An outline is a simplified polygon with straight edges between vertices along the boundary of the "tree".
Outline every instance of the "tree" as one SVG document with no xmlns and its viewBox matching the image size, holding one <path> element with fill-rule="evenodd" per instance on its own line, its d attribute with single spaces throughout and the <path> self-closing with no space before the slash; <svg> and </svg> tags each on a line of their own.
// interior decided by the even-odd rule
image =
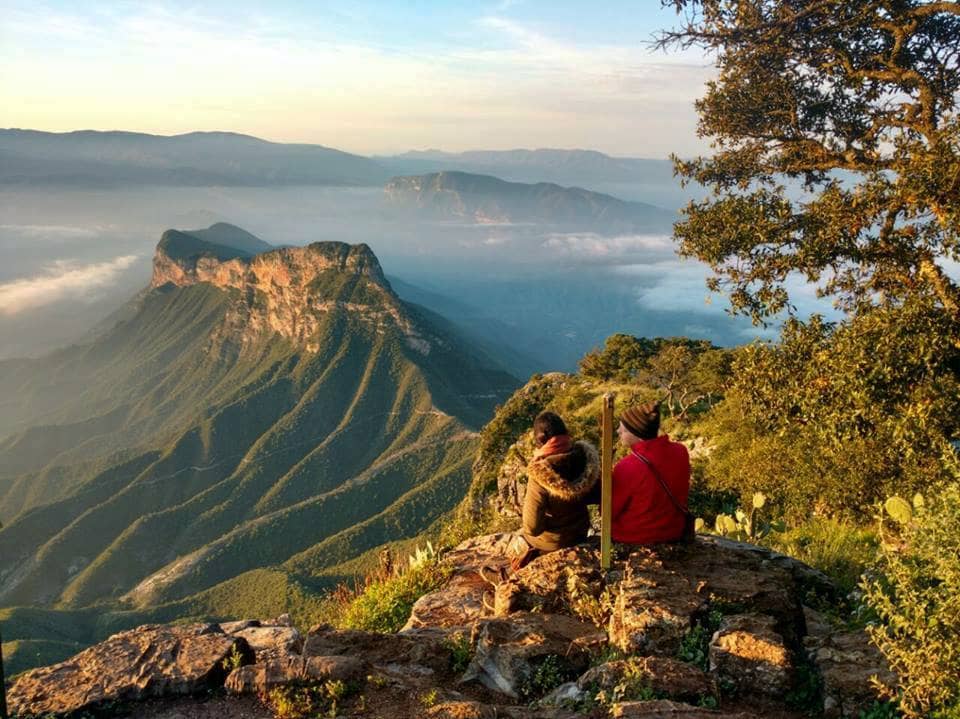
<svg viewBox="0 0 960 719">
<path fill-rule="evenodd" d="M 676 170 L 685 181 L 696 181 L 714 191 L 706 200 L 690 203 L 675 230 L 683 254 L 701 259 L 712 267 L 711 290 L 728 289 L 733 308 L 762 321 L 790 306 L 784 283 L 793 274 L 801 275 L 848 310 L 900 302 L 908 294 L 927 296 L 960 327 L 960 288 L 945 270 L 945 261 L 960 260 L 960 123 L 956 110 L 960 79 L 960 2 L 893 0 L 661 0 L 684 17 L 683 27 L 662 34 L 658 43 L 663 48 L 696 46 L 715 54 L 719 74 L 696 105 L 700 118 L 698 135 L 713 138 L 714 155 L 686 161 L 674 158 Z"/>
</svg>

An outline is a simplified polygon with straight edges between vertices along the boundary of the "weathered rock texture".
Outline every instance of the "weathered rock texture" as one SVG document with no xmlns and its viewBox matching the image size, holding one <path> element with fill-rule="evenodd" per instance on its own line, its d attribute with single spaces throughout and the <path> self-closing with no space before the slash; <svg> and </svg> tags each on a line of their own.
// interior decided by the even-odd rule
<svg viewBox="0 0 960 719">
<path fill-rule="evenodd" d="M 244 661 L 253 661 L 252 653 L 243 639 L 226 635 L 216 624 L 196 624 L 181 626 L 147 625 L 118 634 L 64 662 L 26 672 L 15 681 L 8 694 L 11 714 L 63 714 L 95 707 L 105 702 L 131 702 L 162 696 L 194 694 L 223 685 L 227 672 L 222 662 L 236 650 Z"/>
<path fill-rule="evenodd" d="M 749 713 L 727 713 L 720 711 L 715 711 L 698 707 L 666 700 L 654 700 L 650 701 L 622 702 L 613 706 L 610 715 L 613 719 L 665 719 L 673 717 L 679 717 L 683 719 L 749 719 L 754 716 Z"/>
<path fill-rule="evenodd" d="M 364 678 L 368 665 L 365 661 L 353 656 L 315 656 L 309 657 L 292 656 L 281 659 L 275 659 L 237 668 L 226 679 L 225 686 L 228 691 L 235 694 L 262 694 L 280 686 L 332 680 L 341 681 L 355 681 Z"/>
<path fill-rule="evenodd" d="M 514 615 L 507 619 L 484 620 L 478 623 L 475 655 L 464 676 L 464 681 L 476 680 L 491 689 L 513 698 L 525 698 L 523 687 L 540 662 L 550 656 L 575 675 L 586 669 L 592 652 L 596 652 L 605 642 L 605 637 L 592 626 L 563 615 L 523 613 Z"/>
<path fill-rule="evenodd" d="M 775 631 L 776 622 L 772 617 L 760 615 L 734 615 L 724 619 L 711 642 L 709 651 L 710 669 L 718 678 L 720 682 L 741 692 L 777 697 L 784 695 L 792 686 L 794 666 L 792 656 L 781 635 Z"/>
<path fill-rule="evenodd" d="M 672 658 L 650 656 L 637 658 L 631 661 L 623 660 L 610 661 L 592 668 L 582 675 L 577 681 L 577 686 L 582 690 L 594 688 L 611 689 L 623 681 L 629 671 L 642 678 L 643 683 L 657 694 L 695 702 L 705 697 L 717 695 L 717 687 L 714 679 L 695 666 Z"/>
<path fill-rule="evenodd" d="M 409 619 L 404 629 L 430 626 L 437 627 L 462 627 L 493 614 L 494 592 L 497 583 L 509 568 L 510 557 L 522 553 L 526 546 L 522 538 L 509 532 L 472 538 L 462 543 L 446 555 L 444 562 L 452 571 L 451 578 L 441 590 L 422 596 L 414 605 Z"/>
<path fill-rule="evenodd" d="M 862 630 L 850 631 L 834 631 L 825 618 L 809 608 L 805 608 L 808 636 L 804 638 L 804 645 L 823 680 L 823 709 L 826 716 L 856 717 L 882 698 L 870 679 L 875 677 L 887 686 L 896 685 L 896 678 L 885 659 Z"/>
</svg>

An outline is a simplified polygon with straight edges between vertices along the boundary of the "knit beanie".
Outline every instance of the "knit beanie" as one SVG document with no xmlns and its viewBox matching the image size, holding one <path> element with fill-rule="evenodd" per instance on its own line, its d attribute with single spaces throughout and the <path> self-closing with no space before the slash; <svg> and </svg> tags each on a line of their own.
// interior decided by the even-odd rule
<svg viewBox="0 0 960 719">
<path fill-rule="evenodd" d="M 659 404 L 654 402 L 628 408 L 620 416 L 620 422 L 635 436 L 643 438 L 652 438 L 656 436 L 659 430 L 660 418 Z"/>
</svg>

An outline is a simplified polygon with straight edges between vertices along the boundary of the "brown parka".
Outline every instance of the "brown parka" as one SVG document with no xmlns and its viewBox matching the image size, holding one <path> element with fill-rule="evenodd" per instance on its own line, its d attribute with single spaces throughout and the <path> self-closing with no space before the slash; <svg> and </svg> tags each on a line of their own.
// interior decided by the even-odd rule
<svg viewBox="0 0 960 719">
<path fill-rule="evenodd" d="M 587 499 L 598 482 L 600 471 L 598 451 L 590 444 L 583 441 L 576 441 L 568 452 L 534 458 L 527 466 L 528 481 L 522 514 L 522 533 L 528 544 L 542 552 L 548 552 L 577 544 L 585 540 L 590 526 Z"/>
</svg>

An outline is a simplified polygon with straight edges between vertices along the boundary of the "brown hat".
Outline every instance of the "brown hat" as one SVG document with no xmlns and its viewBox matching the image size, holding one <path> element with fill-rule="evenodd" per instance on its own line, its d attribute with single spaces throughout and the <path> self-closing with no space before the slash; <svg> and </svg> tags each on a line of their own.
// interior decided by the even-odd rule
<svg viewBox="0 0 960 719">
<path fill-rule="evenodd" d="M 619 419 L 628 431 L 638 437 L 647 439 L 656 437 L 659 431 L 660 419 L 659 403 L 652 402 L 646 404 L 630 407 L 621 414 Z"/>
</svg>

